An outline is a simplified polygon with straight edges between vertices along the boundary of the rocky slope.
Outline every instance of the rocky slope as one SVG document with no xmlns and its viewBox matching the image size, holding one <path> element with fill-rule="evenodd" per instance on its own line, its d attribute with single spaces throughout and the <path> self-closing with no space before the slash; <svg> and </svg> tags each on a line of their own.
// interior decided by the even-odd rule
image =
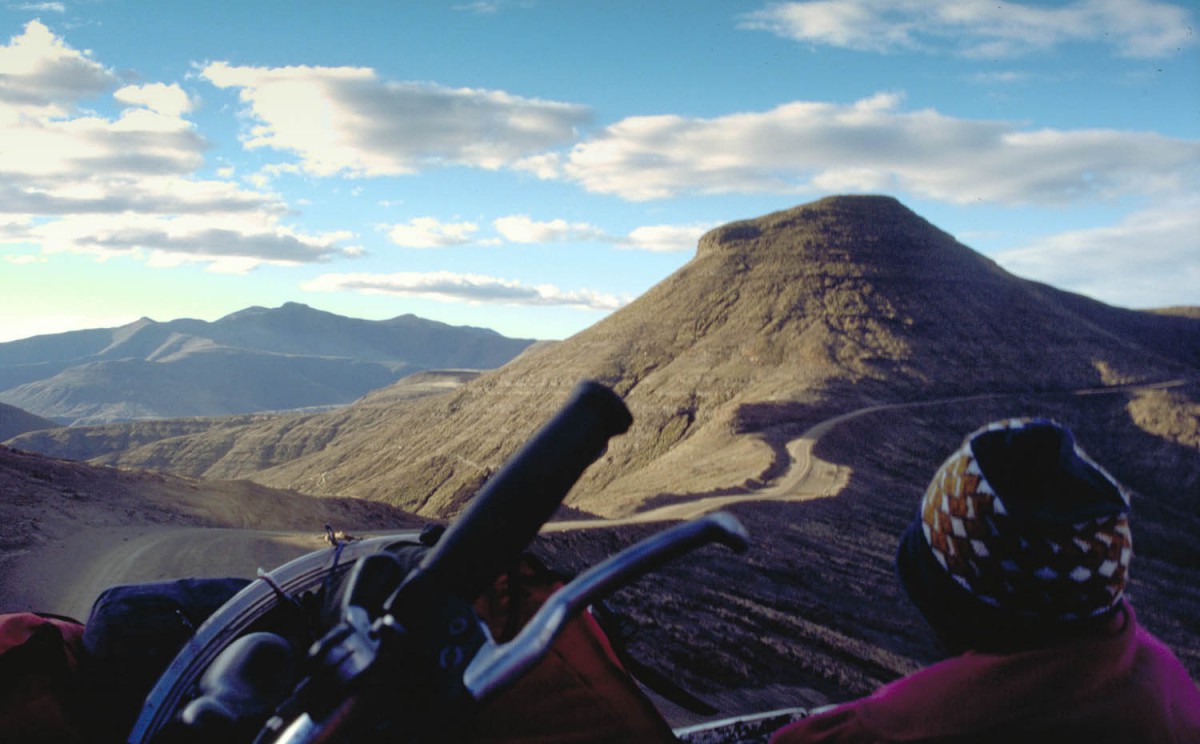
<svg viewBox="0 0 1200 744">
<path fill-rule="evenodd" d="M 626 513 L 654 495 L 743 487 L 778 467 L 775 439 L 820 414 L 876 403 L 983 393 L 1070 390 L 1184 376 L 1195 372 L 1200 324 L 1183 314 L 1161 315 L 1115 308 L 1009 274 L 888 197 L 837 197 L 717 229 L 704 236 L 694 259 L 633 303 L 566 341 L 531 349 L 515 361 L 450 393 L 395 406 L 362 405 L 304 422 L 307 430 L 338 429 L 322 449 L 262 471 L 232 473 L 307 492 L 378 498 L 429 515 L 450 515 L 564 399 L 579 378 L 597 378 L 623 392 L 636 418 L 632 432 L 618 440 L 571 497 L 573 506 L 604 515 Z M 279 436 L 293 436 L 294 426 L 280 423 Z"/>
</svg>

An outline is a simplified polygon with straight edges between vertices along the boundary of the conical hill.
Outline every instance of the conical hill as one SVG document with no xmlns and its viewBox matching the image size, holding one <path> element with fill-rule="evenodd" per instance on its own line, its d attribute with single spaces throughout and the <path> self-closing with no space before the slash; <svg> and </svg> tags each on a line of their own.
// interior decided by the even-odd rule
<svg viewBox="0 0 1200 744">
<path fill-rule="evenodd" d="M 541 345 L 452 393 L 392 407 L 368 404 L 337 414 L 339 432 L 320 450 L 255 475 L 256 479 L 305 492 L 377 497 L 432 516 L 453 513 L 526 437 L 553 413 L 579 379 L 597 378 L 625 394 L 636 423 L 576 489 L 570 503 L 601 514 L 625 513 L 656 494 L 693 492 L 739 486 L 770 468 L 774 453 L 758 432 L 804 418 L 806 410 L 850 409 L 868 404 L 996 392 L 1068 390 L 1166 378 L 1194 367 L 1200 326 L 1194 319 L 1121 310 L 1013 276 L 888 197 L 836 197 L 712 230 L 701 239 L 695 258 L 630 305 L 562 343 Z"/>
</svg>

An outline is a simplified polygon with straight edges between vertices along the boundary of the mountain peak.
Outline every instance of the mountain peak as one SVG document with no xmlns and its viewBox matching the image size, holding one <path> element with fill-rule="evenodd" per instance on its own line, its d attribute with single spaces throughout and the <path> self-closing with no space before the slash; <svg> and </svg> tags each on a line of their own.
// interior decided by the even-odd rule
<svg viewBox="0 0 1200 744">
<path fill-rule="evenodd" d="M 752 219 L 734 222 L 714 229 L 701 238 L 697 255 L 702 256 L 727 252 L 740 253 L 770 238 L 763 246 L 774 250 L 789 243 L 824 247 L 853 246 L 856 253 L 879 243 L 894 244 L 898 238 L 906 244 L 919 235 L 925 244 L 933 237 L 944 238 L 947 243 L 954 243 L 953 238 L 939 230 L 893 197 L 874 195 L 844 195 L 830 197 Z"/>
<path fill-rule="evenodd" d="M 570 341 L 569 348 L 596 348 L 586 356 L 600 367 L 605 342 L 620 362 L 607 364 L 629 384 L 647 388 L 647 376 L 695 374 L 756 382 L 775 398 L 802 384 L 809 389 L 854 389 L 858 395 L 894 396 L 909 392 L 949 394 L 971 389 L 1053 389 L 1124 382 L 1159 373 L 1179 355 L 1155 340 L 1162 331 L 1142 327 L 1150 320 L 1016 277 L 890 197 L 839 196 L 719 227 L 703 236 L 694 259 L 636 300 Z M 1143 330 L 1126 336 L 1104 330 L 1115 325 Z M 743 383 L 727 386 L 732 396 Z"/>
</svg>

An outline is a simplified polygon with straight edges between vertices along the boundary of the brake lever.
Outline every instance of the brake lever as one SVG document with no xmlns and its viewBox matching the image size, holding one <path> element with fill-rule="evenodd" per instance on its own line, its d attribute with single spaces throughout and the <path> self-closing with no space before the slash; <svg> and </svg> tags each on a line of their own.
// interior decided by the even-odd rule
<svg viewBox="0 0 1200 744">
<path fill-rule="evenodd" d="M 455 677 L 453 688 L 465 695 L 461 699 L 448 688 L 442 692 L 457 700 L 479 702 L 515 681 L 544 657 L 568 621 L 592 603 L 678 557 L 710 543 L 721 543 L 739 553 L 749 548 L 749 537 L 743 525 L 729 513 L 717 512 L 652 535 L 591 568 L 555 592 L 514 638 L 503 645 L 495 642 L 484 623 L 470 613 L 469 606 L 451 602 L 440 609 L 451 613 L 421 631 L 439 652 L 437 681 L 426 680 L 438 686 Z M 388 613 L 371 622 L 368 610 L 349 601 L 344 604 L 343 623 L 313 648 L 312 655 L 321 660 L 325 673 L 345 687 L 366 674 L 389 639 L 400 642 L 409 632 Z M 281 720 L 271 732 L 265 728 L 258 741 L 270 741 L 276 744 L 309 744 L 324 740 L 328 719 L 319 723 L 304 711 L 285 726 Z M 364 564 L 356 574 L 373 575 Z M 377 599 L 376 590 L 365 593 Z M 353 591 L 349 594 L 359 598 L 361 592 Z M 335 711 L 331 718 L 342 716 Z"/>
<path fill-rule="evenodd" d="M 463 685 L 476 701 L 481 701 L 517 679 L 545 656 L 553 642 L 569 620 L 595 601 L 615 590 L 633 582 L 668 562 L 707 544 L 720 543 L 739 553 L 744 552 L 750 545 L 747 529 L 732 515 L 726 512 L 716 512 L 655 534 L 627 548 L 581 574 L 552 595 L 516 636 L 506 643 L 498 644 L 489 638 L 467 666 L 463 676 Z"/>
</svg>

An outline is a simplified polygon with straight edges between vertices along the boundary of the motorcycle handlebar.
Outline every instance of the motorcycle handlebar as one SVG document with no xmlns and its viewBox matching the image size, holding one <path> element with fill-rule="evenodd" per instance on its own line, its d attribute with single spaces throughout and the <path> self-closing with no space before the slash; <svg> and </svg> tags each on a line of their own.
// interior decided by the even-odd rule
<svg viewBox="0 0 1200 744">
<path fill-rule="evenodd" d="M 459 518 L 453 523 L 387 603 L 387 611 L 396 611 L 418 600 L 427 591 L 447 592 L 469 602 L 487 589 L 503 567 L 514 561 L 549 519 L 586 468 L 605 452 L 609 438 L 627 431 L 633 419 L 623 401 L 613 390 L 597 382 L 587 380 L 577 385 L 567 403 L 486 483 Z"/>
</svg>

